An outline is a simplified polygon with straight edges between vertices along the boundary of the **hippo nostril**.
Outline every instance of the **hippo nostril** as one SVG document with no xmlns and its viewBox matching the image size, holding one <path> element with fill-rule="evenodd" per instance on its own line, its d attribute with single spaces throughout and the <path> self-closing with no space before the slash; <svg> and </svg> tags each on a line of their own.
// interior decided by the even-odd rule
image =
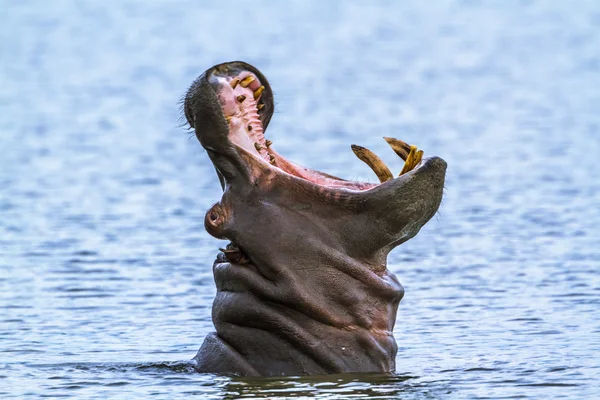
<svg viewBox="0 0 600 400">
<path fill-rule="evenodd" d="M 211 221 L 216 221 L 218 219 L 218 215 L 214 212 L 212 212 L 211 211 L 210 216 Z"/>
</svg>

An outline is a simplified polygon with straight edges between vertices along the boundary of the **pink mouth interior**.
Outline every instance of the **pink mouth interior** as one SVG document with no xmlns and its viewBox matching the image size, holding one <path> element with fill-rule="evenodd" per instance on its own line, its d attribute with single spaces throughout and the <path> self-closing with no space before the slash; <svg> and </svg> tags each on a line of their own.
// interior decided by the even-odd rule
<svg viewBox="0 0 600 400">
<path fill-rule="evenodd" d="M 264 129 L 260 119 L 258 107 L 260 102 L 260 97 L 254 100 L 254 92 L 261 87 L 261 82 L 255 75 L 248 71 L 244 71 L 237 76 L 212 76 L 220 84 L 217 93 L 225 117 L 228 122 L 229 130 L 229 139 L 235 145 L 242 148 L 272 168 L 276 168 L 284 172 L 320 185 L 332 188 L 345 188 L 358 191 L 367 190 L 378 185 L 372 183 L 348 181 L 297 165 L 278 154 L 268 145 L 264 135 Z M 239 83 L 233 88 L 231 82 L 235 79 L 243 80 L 250 76 L 255 79 L 245 88 Z"/>
</svg>

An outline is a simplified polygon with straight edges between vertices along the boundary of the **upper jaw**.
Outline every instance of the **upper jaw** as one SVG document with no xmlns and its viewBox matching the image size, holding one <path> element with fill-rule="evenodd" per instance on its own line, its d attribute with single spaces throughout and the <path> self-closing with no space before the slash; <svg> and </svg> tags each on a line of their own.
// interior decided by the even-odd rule
<svg viewBox="0 0 600 400">
<path fill-rule="evenodd" d="M 256 105 L 260 109 L 258 113 L 263 130 L 266 130 L 274 111 L 274 107 L 273 94 L 270 86 L 265 76 L 257 69 L 249 64 L 239 61 L 219 64 L 206 71 L 201 78 L 209 82 L 210 85 L 217 96 L 224 91 L 230 92 L 243 87 L 251 89 L 252 93 L 262 86 L 265 88 L 261 90 L 260 99 L 256 99 Z M 244 80 L 250 80 L 254 78 L 252 81 L 245 84 Z M 247 100 L 254 100 L 246 95 Z"/>
</svg>

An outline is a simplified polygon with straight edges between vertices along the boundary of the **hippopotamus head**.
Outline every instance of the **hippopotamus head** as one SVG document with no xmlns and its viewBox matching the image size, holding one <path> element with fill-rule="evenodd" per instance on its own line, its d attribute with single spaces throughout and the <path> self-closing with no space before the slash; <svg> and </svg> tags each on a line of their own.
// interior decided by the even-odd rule
<svg viewBox="0 0 600 400">
<path fill-rule="evenodd" d="M 222 199 L 208 210 L 204 221 L 206 229 L 213 236 L 231 242 L 218 255 L 213 267 L 218 292 L 212 308 L 216 332 L 207 337 L 196 358 L 199 371 L 248 375 L 291 375 L 348 372 L 389 372 L 395 369 L 396 344 L 392 334 L 398 304 L 404 293 L 402 286 L 386 267 L 387 254 L 395 247 L 413 237 L 436 212 L 441 202 L 446 166 L 440 157 L 422 159 L 422 152 L 397 139 L 385 138 L 406 163 L 401 175 L 394 178 L 388 168 L 370 151 L 358 146 L 351 147 L 356 155 L 372 167 L 382 183 L 377 184 L 345 180 L 295 164 L 277 153 L 265 133 L 274 111 L 274 97 L 267 79 L 255 68 L 243 62 L 230 62 L 211 67 L 191 85 L 184 99 L 184 115 L 214 165 L 223 190 Z"/>
</svg>

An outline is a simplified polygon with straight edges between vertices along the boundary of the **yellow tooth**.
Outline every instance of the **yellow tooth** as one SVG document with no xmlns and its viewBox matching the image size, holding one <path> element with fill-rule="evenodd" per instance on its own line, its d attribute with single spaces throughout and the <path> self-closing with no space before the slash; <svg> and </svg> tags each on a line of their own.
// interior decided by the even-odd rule
<svg viewBox="0 0 600 400">
<path fill-rule="evenodd" d="M 235 89 L 238 84 L 240 81 L 240 79 L 236 77 L 237 78 L 232 79 L 230 82 L 231 87 Z"/>
<path fill-rule="evenodd" d="M 264 90 L 265 88 L 264 86 L 260 86 L 255 92 L 254 90 L 254 99 L 257 100 L 260 96 Z"/>
<path fill-rule="evenodd" d="M 248 87 L 255 79 L 253 76 L 249 76 L 240 81 L 242 82 L 239 84 L 244 88 Z"/>
<path fill-rule="evenodd" d="M 269 154 L 270 162 L 271 164 L 276 165 L 276 160 L 273 154 Z"/>
<path fill-rule="evenodd" d="M 225 116 L 226 121 L 229 123 L 232 117 L 230 116 Z"/>
<path fill-rule="evenodd" d="M 272 141 L 267 139 L 266 141 L 265 139 L 265 143 L 267 148 L 271 146 L 272 145 Z"/>
<path fill-rule="evenodd" d="M 255 142 L 254 145 L 257 151 L 260 151 L 263 147 L 257 142 Z"/>
<path fill-rule="evenodd" d="M 351 145 L 352 150 L 357 157 L 362 161 L 366 163 L 375 173 L 379 179 L 381 183 L 385 182 L 389 180 L 393 179 L 393 175 L 389 169 L 381 159 L 371 151 L 363 147 L 355 145 Z"/>
<path fill-rule="evenodd" d="M 246 96 L 244 95 L 241 95 L 237 96 L 238 103 L 239 101 L 240 103 L 244 101 L 246 98 Z"/>
<path fill-rule="evenodd" d="M 384 137 L 384 139 L 390 146 L 399 157 L 406 161 L 411 148 L 412 147 L 405 142 L 401 140 L 389 137 Z"/>
<path fill-rule="evenodd" d="M 265 107 L 265 104 L 262 103 L 257 105 L 257 109 L 260 111 L 261 110 Z"/>
<path fill-rule="evenodd" d="M 417 160 L 418 154 L 417 147 L 413 145 L 410 146 L 410 151 L 405 162 L 405 164 L 400 174 L 401 175 L 402 175 L 410 171 L 415 167 L 418 162 Z M 421 158 L 422 156 L 422 151 L 421 153 Z"/>
<path fill-rule="evenodd" d="M 423 155 L 424 154 L 422 150 L 419 150 L 417 153 L 415 161 L 415 167 L 422 161 Z"/>
</svg>

